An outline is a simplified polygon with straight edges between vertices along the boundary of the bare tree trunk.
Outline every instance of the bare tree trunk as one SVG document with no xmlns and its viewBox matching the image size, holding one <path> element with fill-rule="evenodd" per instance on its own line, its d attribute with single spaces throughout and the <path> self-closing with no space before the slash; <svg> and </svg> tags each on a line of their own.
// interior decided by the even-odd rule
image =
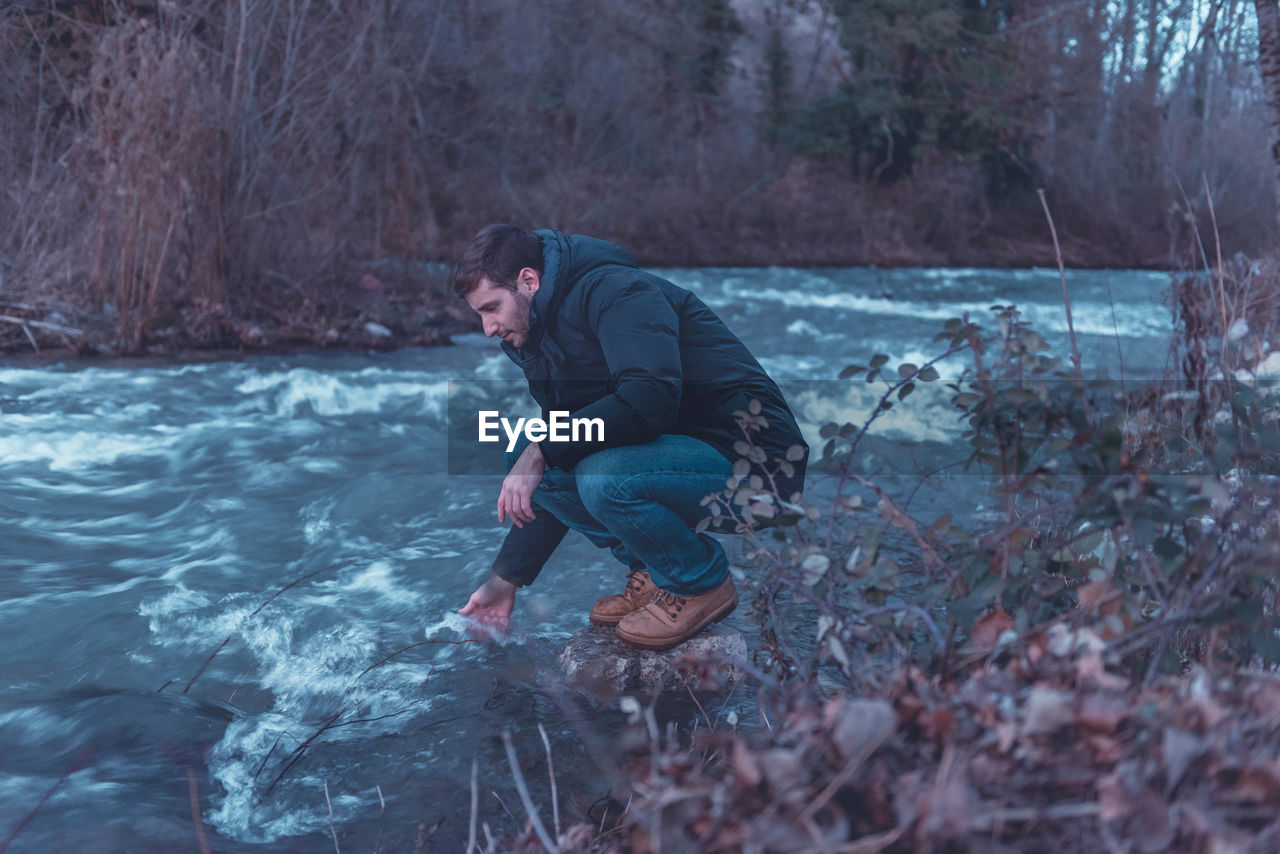
<svg viewBox="0 0 1280 854">
<path fill-rule="evenodd" d="M 1259 64 L 1266 100 L 1270 109 L 1268 118 L 1272 133 L 1272 153 L 1275 172 L 1277 208 L 1277 219 L 1280 224 L 1280 0 L 1255 0 L 1259 37 Z"/>
</svg>

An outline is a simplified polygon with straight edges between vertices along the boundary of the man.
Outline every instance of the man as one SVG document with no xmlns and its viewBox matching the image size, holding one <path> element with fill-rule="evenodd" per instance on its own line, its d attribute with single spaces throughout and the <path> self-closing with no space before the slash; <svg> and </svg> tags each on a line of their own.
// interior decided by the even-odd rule
<svg viewBox="0 0 1280 854">
<path fill-rule="evenodd" d="M 782 500 L 793 499 L 802 487 L 807 448 L 781 393 L 740 340 L 692 293 L 641 269 L 621 247 L 595 238 L 546 230 L 532 232 L 508 225 L 490 225 L 478 233 L 460 256 L 452 286 L 480 316 L 486 336 L 502 338 L 502 348 L 522 368 L 544 416 L 557 411 L 603 422 L 603 434 L 566 441 L 523 442 L 508 455 L 509 470 L 496 503 L 499 522 L 513 523 L 493 567 L 493 574 L 459 612 L 493 628 L 506 629 L 518 588 L 531 583 L 571 527 L 600 547 L 607 548 L 629 569 L 624 592 L 598 601 L 589 616 L 593 624 L 616 626 L 618 637 L 633 645 L 660 650 L 675 645 L 731 612 L 737 601 L 724 550 L 715 538 L 694 529 L 709 512 L 702 499 L 724 489 L 740 456 L 733 446 L 747 438 L 733 413 L 759 410 L 767 425 L 751 438 L 765 453 L 764 464 L 753 462 L 753 472 L 773 477 Z"/>
</svg>

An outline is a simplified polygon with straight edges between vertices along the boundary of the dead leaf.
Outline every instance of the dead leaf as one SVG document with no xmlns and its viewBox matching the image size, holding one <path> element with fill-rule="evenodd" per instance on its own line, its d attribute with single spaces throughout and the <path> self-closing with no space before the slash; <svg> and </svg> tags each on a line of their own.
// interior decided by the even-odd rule
<svg viewBox="0 0 1280 854">
<path fill-rule="evenodd" d="M 1274 805 L 1280 802 L 1280 783 L 1266 768 L 1254 766 L 1242 770 L 1234 786 L 1221 795 L 1223 801 L 1240 803 L 1253 803 Z"/>
<path fill-rule="evenodd" d="M 845 761 L 858 756 L 865 760 L 896 731 L 898 718 L 890 704 L 882 700 L 852 699 L 837 697 L 828 702 L 824 709 L 824 723 L 837 750 Z"/>
<path fill-rule="evenodd" d="M 996 725 L 996 732 L 998 740 L 998 749 L 1003 753 L 1009 752 L 1016 740 L 1017 734 L 1017 727 L 1015 723 L 1011 721 L 1006 721 Z"/>
<path fill-rule="evenodd" d="M 1103 776 L 1097 781 L 1096 788 L 1100 810 L 1099 816 L 1102 821 L 1106 822 L 1117 821 L 1129 815 L 1133 809 L 1118 771 Z"/>
<path fill-rule="evenodd" d="M 1070 692 L 1060 691 L 1039 685 L 1032 687 L 1026 704 L 1022 735 L 1032 735 L 1052 732 L 1075 721 L 1075 713 L 1073 707 L 1074 695 Z"/>
<path fill-rule="evenodd" d="M 738 781 L 743 785 L 749 788 L 754 788 L 759 785 L 763 778 L 759 765 L 755 757 L 742 741 L 734 741 L 731 753 L 731 764 Z"/>
<path fill-rule="evenodd" d="M 1114 733 L 1116 729 L 1129 713 L 1129 703 L 1122 697 L 1110 694 L 1090 693 L 1083 698 L 1077 719 L 1082 725 L 1104 733 Z"/>
<path fill-rule="evenodd" d="M 1107 672 L 1099 650 L 1089 650 L 1082 654 L 1076 661 L 1076 675 L 1080 686 L 1087 686 L 1091 685 L 1104 690 L 1122 690 L 1129 686 L 1128 680 L 1120 676 Z"/>
<path fill-rule="evenodd" d="M 776 797 L 783 799 L 791 797 L 804 797 L 808 775 L 801 749 L 772 748 L 762 752 L 762 771 Z"/>
<path fill-rule="evenodd" d="M 913 535 L 918 534 L 918 526 L 916 521 L 885 496 L 878 501 L 877 509 L 880 516 L 892 525 L 907 531 Z"/>
<path fill-rule="evenodd" d="M 1083 584 L 1076 589 L 1077 598 L 1081 607 L 1086 610 L 1091 610 L 1109 599 L 1117 590 L 1109 580 L 1104 580 Z"/>
<path fill-rule="evenodd" d="M 1178 729 L 1168 728 L 1164 730 L 1162 748 L 1163 759 L 1166 769 L 1166 782 L 1165 791 L 1167 796 L 1173 791 L 1186 773 L 1191 764 L 1204 753 L 1206 746 L 1204 740 L 1192 734 Z"/>
<path fill-rule="evenodd" d="M 916 806 L 920 819 L 918 830 L 918 840 L 926 845 L 926 850 L 941 850 L 947 847 L 946 843 L 964 835 L 969 829 L 973 817 L 977 812 L 977 798 L 969 785 L 959 776 L 953 776 L 925 790 L 917 800 Z"/>
<path fill-rule="evenodd" d="M 1137 799 L 1136 809 L 1133 819 L 1134 835 L 1138 850 L 1144 854 L 1162 854 L 1169 851 L 1174 838 L 1175 829 L 1170 807 L 1163 798 L 1148 789 L 1144 789 Z"/>
<path fill-rule="evenodd" d="M 995 647 L 998 639 L 1003 632 L 1014 627 L 1014 621 L 1003 609 L 998 608 L 980 618 L 974 625 L 970 640 L 972 645 L 978 647 Z"/>
<path fill-rule="evenodd" d="M 1096 733 L 1088 736 L 1088 742 L 1094 753 L 1096 761 L 1110 765 L 1119 761 L 1124 755 L 1124 744 L 1117 739 L 1105 734 Z"/>
<path fill-rule="evenodd" d="M 921 716 L 920 722 L 926 735 L 936 743 L 940 744 L 950 736 L 955 728 L 955 713 L 948 707 L 937 707 Z"/>
<path fill-rule="evenodd" d="M 1280 720 L 1280 682 L 1266 677 L 1253 680 L 1246 695 L 1253 711 L 1265 720 L 1272 721 Z"/>
</svg>

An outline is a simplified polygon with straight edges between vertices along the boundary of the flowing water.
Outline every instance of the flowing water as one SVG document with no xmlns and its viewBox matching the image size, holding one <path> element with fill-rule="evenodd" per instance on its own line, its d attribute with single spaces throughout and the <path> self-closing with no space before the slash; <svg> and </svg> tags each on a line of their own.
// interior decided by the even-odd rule
<svg viewBox="0 0 1280 854">
<path fill-rule="evenodd" d="M 493 512 L 500 476 L 453 473 L 445 445 L 450 381 L 519 377 L 494 343 L 474 334 L 448 347 L 379 354 L 327 353 L 196 363 L 0 365 L 0 539 L 8 567 L 0 577 L 0 847 L 13 851 L 197 851 L 202 833 L 213 851 L 329 851 L 332 825 L 345 851 L 400 850 L 460 850 L 466 844 L 473 759 L 478 767 L 479 816 L 501 833 L 524 825 L 499 735 L 509 728 L 546 805 L 541 722 L 551 738 L 566 820 L 576 820 L 605 789 L 579 740 L 584 724 L 607 734 L 614 711 L 571 727 L 538 668 L 553 659 L 595 599 L 618 588 L 621 569 L 573 533 L 535 586 L 522 592 L 510 638 L 503 644 L 448 643 L 468 639 L 458 609 L 487 570 L 504 534 Z M 695 290 L 743 338 L 788 393 L 815 447 L 817 426 L 829 419 L 862 421 L 879 395 L 862 383 L 831 383 L 841 367 L 879 352 L 918 364 L 940 351 L 931 340 L 945 319 L 965 313 L 988 325 L 992 303 L 1016 303 L 1059 352 L 1065 352 L 1066 323 L 1056 270 L 668 270 L 670 278 Z M 1166 275 L 1131 272 L 1070 272 L 1076 334 L 1091 375 L 1154 376 L 1163 368 L 1170 325 Z M 916 441 L 952 443 L 960 430 L 941 393 L 898 406 L 878 426 L 885 466 L 899 464 L 885 448 Z M 748 627 L 748 609 L 741 607 L 729 623 Z M 944 378 L 959 373 L 959 361 L 941 367 Z"/>
</svg>

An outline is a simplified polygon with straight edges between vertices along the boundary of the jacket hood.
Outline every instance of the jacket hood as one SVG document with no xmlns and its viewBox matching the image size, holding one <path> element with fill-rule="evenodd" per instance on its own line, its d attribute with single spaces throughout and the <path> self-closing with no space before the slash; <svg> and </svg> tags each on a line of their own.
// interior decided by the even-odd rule
<svg viewBox="0 0 1280 854">
<path fill-rule="evenodd" d="M 542 239 L 544 259 L 541 289 L 551 285 L 550 291 L 559 293 L 559 299 L 575 283 L 597 268 L 607 266 L 621 266 L 634 268 L 638 266 L 634 258 L 618 245 L 600 239 L 582 235 L 569 235 L 555 230 L 546 229 L 533 232 Z"/>
<path fill-rule="evenodd" d="M 637 268 L 638 264 L 630 254 L 614 243 L 584 235 L 572 235 L 550 229 L 541 229 L 533 232 L 542 240 L 544 263 L 539 289 L 531 303 L 529 340 L 520 352 L 504 342 L 503 347 L 518 364 L 539 351 L 546 318 L 552 317 L 560 304 L 576 284 L 599 268 L 614 266 Z"/>
</svg>

